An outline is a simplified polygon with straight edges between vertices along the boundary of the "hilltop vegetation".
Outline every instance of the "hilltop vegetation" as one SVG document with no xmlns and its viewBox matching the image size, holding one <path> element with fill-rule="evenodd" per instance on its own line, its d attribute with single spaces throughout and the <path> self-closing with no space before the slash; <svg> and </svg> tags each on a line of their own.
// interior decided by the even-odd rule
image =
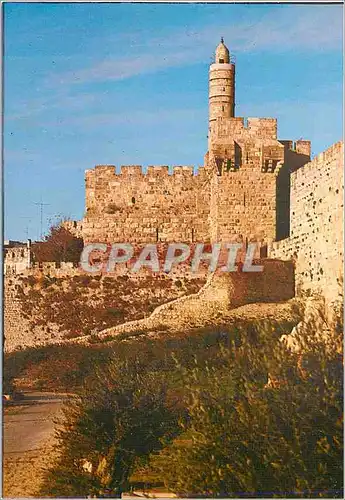
<svg viewBox="0 0 345 500">
<path fill-rule="evenodd" d="M 168 489 L 180 496 L 217 497 L 342 497 L 342 358 L 337 331 L 331 334 L 335 348 L 329 349 L 321 342 L 314 342 L 303 355 L 290 352 L 277 337 L 291 330 L 291 325 L 253 324 L 231 326 L 230 331 L 202 332 L 198 335 L 164 341 L 144 340 L 114 343 L 107 353 L 107 360 L 95 364 L 93 371 L 86 373 L 79 395 L 68 403 L 59 434 L 60 457 L 46 475 L 41 494 L 51 496 L 120 496 L 122 492 L 134 489 Z"/>
<path fill-rule="evenodd" d="M 51 345 L 20 350 L 5 354 L 4 373 L 4 383 L 9 387 L 14 385 L 19 389 L 26 388 L 44 390 L 79 393 L 82 389 L 86 379 L 93 373 L 95 365 L 105 366 L 115 354 L 122 360 L 127 360 L 139 356 L 141 360 L 150 351 L 150 364 L 154 358 L 159 366 L 169 358 L 173 352 L 178 352 L 180 357 L 188 357 L 196 355 L 201 359 L 212 359 L 216 354 L 219 346 L 227 346 L 230 342 L 237 341 L 243 333 L 255 339 L 256 332 L 263 329 L 276 339 L 281 335 L 290 332 L 298 320 L 297 315 L 290 320 L 258 320 L 254 323 L 244 319 L 228 325 L 212 326 L 202 329 L 181 332 L 172 336 L 163 333 L 159 338 L 146 337 L 141 331 L 132 334 L 130 342 L 126 340 L 126 335 L 113 338 L 109 341 L 106 337 L 103 343 L 99 342 L 97 335 L 90 335 L 89 343 L 84 345 L 73 344 Z"/>
</svg>

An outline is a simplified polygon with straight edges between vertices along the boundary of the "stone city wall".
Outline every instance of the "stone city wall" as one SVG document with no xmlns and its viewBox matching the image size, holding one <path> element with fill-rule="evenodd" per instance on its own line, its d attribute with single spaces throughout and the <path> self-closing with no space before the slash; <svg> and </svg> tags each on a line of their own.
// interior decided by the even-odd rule
<svg viewBox="0 0 345 500">
<path fill-rule="evenodd" d="M 294 258 L 296 266 L 296 291 L 298 295 L 320 293 L 329 301 L 339 300 L 342 288 L 343 272 L 343 217 L 344 195 L 344 175 L 343 171 L 344 157 L 343 142 L 338 142 L 306 164 L 291 175 L 290 216 L 290 234 L 289 238 L 273 243 L 270 250 L 270 256 L 274 258 L 287 259 Z"/>
<path fill-rule="evenodd" d="M 60 333 L 56 325 L 52 323 L 44 325 L 32 325 L 32 317 L 24 310 L 21 295 L 22 285 L 20 277 L 16 277 L 6 276 L 4 280 L 4 347 L 5 351 L 11 351 L 19 348 L 30 347 L 52 342 L 53 337 L 56 340 L 63 338 L 63 333 Z"/>
<path fill-rule="evenodd" d="M 120 334 L 124 334 L 129 336 L 135 332 L 155 332 L 160 330 L 164 332 L 169 331 L 187 331 L 192 328 L 199 328 L 213 323 L 217 318 L 226 317 L 229 311 L 242 305 L 254 303 L 273 303 L 288 301 L 294 297 L 294 268 L 292 263 L 266 259 L 255 262 L 264 266 L 263 272 L 250 272 L 244 273 L 240 269 L 236 272 L 226 273 L 216 273 L 209 275 L 206 283 L 197 293 L 182 297 L 160 306 L 147 318 L 122 324 L 102 331 L 98 335 L 99 339 L 112 337 Z M 87 340 L 81 338 L 80 341 Z"/>
<path fill-rule="evenodd" d="M 121 174 L 115 174 L 115 166 L 99 166 L 86 172 L 86 213 L 83 223 L 83 236 L 85 242 L 124 242 L 205 241 L 209 241 L 208 213 L 209 215 L 210 194 L 206 184 L 206 174 L 203 167 L 199 169 L 195 176 L 192 167 L 174 167 L 173 174 L 169 175 L 169 167 L 149 167 L 144 175 L 140 166 L 121 167 Z"/>
</svg>

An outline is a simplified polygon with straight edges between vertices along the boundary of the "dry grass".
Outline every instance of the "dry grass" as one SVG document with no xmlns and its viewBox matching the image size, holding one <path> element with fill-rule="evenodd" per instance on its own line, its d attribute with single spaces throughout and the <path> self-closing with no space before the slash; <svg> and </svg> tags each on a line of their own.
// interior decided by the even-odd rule
<svg viewBox="0 0 345 500">
<path fill-rule="evenodd" d="M 30 497 L 39 497 L 38 493 L 43 480 L 43 469 L 52 463 L 54 456 L 52 448 L 52 443 L 47 442 L 44 447 L 32 451 L 28 451 L 21 454 L 5 455 L 3 461 L 3 497 L 7 498 Z"/>
</svg>

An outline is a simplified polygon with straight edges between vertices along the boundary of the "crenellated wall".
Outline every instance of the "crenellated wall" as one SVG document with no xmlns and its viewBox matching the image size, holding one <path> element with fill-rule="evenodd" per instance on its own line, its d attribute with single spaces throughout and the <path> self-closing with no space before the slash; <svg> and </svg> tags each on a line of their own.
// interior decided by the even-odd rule
<svg viewBox="0 0 345 500">
<path fill-rule="evenodd" d="M 271 118 L 251 118 L 245 123 L 243 118 L 218 119 L 211 125 L 215 128 L 210 151 L 205 157 L 205 167 L 200 167 L 196 172 L 192 166 L 175 166 L 170 170 L 168 166 L 149 166 L 145 173 L 140 165 L 122 166 L 118 174 L 114 165 L 100 165 L 86 172 L 86 213 L 81 225 L 84 242 L 164 242 L 255 241 L 268 244 L 279 237 L 279 229 L 283 225 L 280 235 L 284 234 L 289 207 L 290 172 L 310 159 L 302 151 L 307 152 L 309 141 L 299 141 L 295 144 L 291 141 L 280 142 L 276 139 L 277 121 Z"/>
<path fill-rule="evenodd" d="M 344 147 L 342 142 L 338 142 L 306 164 L 291 174 L 290 213 L 290 236 L 280 241 L 273 243 L 269 253 L 272 258 L 288 259 L 293 258 L 296 263 L 296 292 L 300 295 L 313 293 L 321 293 L 329 303 L 341 299 L 343 275 L 343 218 L 344 196 Z"/>
<path fill-rule="evenodd" d="M 242 117 L 235 117 L 229 118 L 219 117 L 211 123 L 209 133 L 209 150 L 212 150 L 212 144 L 235 137 L 239 139 L 250 140 L 250 141 L 259 139 L 266 140 L 277 140 L 277 119 L 273 118 L 262 118 L 250 117 L 246 118 Z"/>
<path fill-rule="evenodd" d="M 175 166 L 171 175 L 167 166 L 149 166 L 145 175 L 140 166 L 121 166 L 121 173 L 117 174 L 114 166 L 98 166 L 86 172 L 86 213 L 83 222 L 83 237 L 86 242 L 97 241 L 116 242 L 114 241 L 147 242 L 176 241 L 209 241 L 208 215 L 209 211 L 210 197 L 205 169 L 201 167 L 195 176 L 193 167 L 187 166 Z"/>
</svg>

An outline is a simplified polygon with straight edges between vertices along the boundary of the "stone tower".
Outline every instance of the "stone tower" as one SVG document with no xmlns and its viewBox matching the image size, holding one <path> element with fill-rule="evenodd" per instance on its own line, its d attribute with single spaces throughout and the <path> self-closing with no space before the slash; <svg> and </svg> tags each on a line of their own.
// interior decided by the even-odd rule
<svg viewBox="0 0 345 500">
<path fill-rule="evenodd" d="M 86 211 L 82 226 L 83 239 L 87 242 L 205 242 L 254 242 L 260 245 L 261 256 L 273 241 L 285 238 L 289 233 L 290 207 L 290 173 L 310 160 L 310 141 L 279 141 L 277 134 L 277 120 L 273 118 L 247 118 L 235 116 L 235 66 L 229 52 L 222 39 L 215 52 L 215 59 L 209 70 L 209 123 L 208 148 L 203 165 L 196 173 L 191 166 L 175 166 L 170 173 L 167 166 L 149 166 L 145 172 L 138 166 L 125 166 L 117 173 L 113 165 L 100 165 L 86 172 Z"/>
<path fill-rule="evenodd" d="M 229 51 L 222 38 L 220 44 L 217 46 L 215 54 L 215 62 L 210 66 L 209 75 L 209 126 L 212 127 L 213 123 L 218 117 L 229 118 L 234 117 L 235 113 L 235 65 L 231 60 Z"/>
<path fill-rule="evenodd" d="M 309 161 L 310 141 L 299 141 L 293 146 L 292 141 L 279 141 L 277 134 L 277 120 L 273 118 L 253 118 L 235 117 L 235 66 L 231 59 L 229 51 L 222 39 L 215 52 L 215 61 L 209 68 L 209 117 L 208 150 L 205 157 L 205 164 L 210 180 L 210 212 L 209 216 L 210 236 L 212 241 L 228 241 L 257 242 L 264 246 L 288 234 L 289 218 L 289 185 L 290 171 Z"/>
</svg>

